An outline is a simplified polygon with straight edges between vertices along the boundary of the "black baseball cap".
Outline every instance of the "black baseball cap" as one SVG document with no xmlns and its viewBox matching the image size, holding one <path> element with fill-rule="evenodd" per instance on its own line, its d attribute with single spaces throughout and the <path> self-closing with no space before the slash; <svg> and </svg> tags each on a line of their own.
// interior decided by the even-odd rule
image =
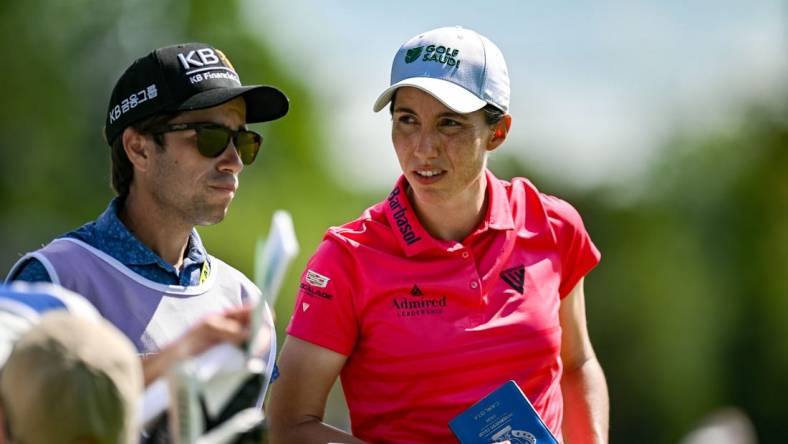
<svg viewBox="0 0 788 444">
<path fill-rule="evenodd" d="M 203 109 L 219 105 L 240 96 L 245 99 L 247 111 L 247 123 L 254 123 L 275 120 L 287 114 L 289 107 L 288 98 L 278 89 L 272 86 L 256 85 L 242 86 L 238 75 L 227 57 L 219 50 L 203 43 L 186 43 L 159 48 L 135 61 L 121 76 L 113 88 L 104 131 L 107 142 L 111 145 L 127 126 L 151 116 L 164 113 Z"/>
</svg>

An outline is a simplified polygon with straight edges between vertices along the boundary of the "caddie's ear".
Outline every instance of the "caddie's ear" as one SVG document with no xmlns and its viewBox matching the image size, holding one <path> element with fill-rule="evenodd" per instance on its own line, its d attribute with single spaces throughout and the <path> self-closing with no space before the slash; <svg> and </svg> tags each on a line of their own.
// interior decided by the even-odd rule
<svg viewBox="0 0 788 444">
<path fill-rule="evenodd" d="M 511 127 L 512 118 L 510 114 L 505 114 L 498 123 L 494 126 L 493 130 L 492 135 L 488 143 L 487 151 L 492 151 L 499 147 L 505 140 Z"/>
<path fill-rule="evenodd" d="M 121 135 L 124 149 L 129 160 L 133 164 L 135 169 L 143 171 L 148 169 L 151 156 L 151 150 L 155 148 L 151 135 L 143 134 L 130 126 L 124 129 Z"/>
</svg>

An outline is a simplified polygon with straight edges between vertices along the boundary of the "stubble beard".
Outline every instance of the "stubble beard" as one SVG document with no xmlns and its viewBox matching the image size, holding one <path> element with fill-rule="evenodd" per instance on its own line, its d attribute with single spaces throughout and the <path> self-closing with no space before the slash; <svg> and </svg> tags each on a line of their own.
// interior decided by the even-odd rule
<svg viewBox="0 0 788 444">
<path fill-rule="evenodd" d="M 195 184 L 169 183 L 161 178 L 166 176 L 160 176 L 152 191 L 154 201 L 170 223 L 181 224 L 185 226 L 209 226 L 221 222 L 225 217 L 232 201 L 212 202 L 208 200 L 207 191 L 190 194 L 186 192 L 177 192 L 181 190 L 195 191 Z M 202 187 L 199 183 L 196 187 Z"/>
<path fill-rule="evenodd" d="M 212 203 L 208 201 L 204 195 L 191 196 L 188 202 L 182 202 L 179 206 L 179 212 L 181 213 L 183 220 L 194 226 L 208 226 L 216 224 L 222 221 L 225 217 L 229 209 L 232 199 L 224 203 Z"/>
</svg>

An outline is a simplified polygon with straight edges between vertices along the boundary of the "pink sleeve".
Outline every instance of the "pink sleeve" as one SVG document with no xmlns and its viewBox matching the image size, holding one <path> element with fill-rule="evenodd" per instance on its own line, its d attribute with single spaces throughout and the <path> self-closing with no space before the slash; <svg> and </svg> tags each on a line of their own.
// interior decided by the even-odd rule
<svg viewBox="0 0 788 444">
<path fill-rule="evenodd" d="M 314 255 L 308 262 L 300 280 L 294 310 L 287 329 L 288 334 L 344 355 L 349 355 L 354 348 L 358 333 L 353 297 L 352 273 L 355 268 L 350 254 L 337 240 L 327 237 L 322 241 Z"/>
<path fill-rule="evenodd" d="M 570 292 L 585 275 L 599 263 L 601 254 L 594 244 L 585 228 L 581 217 L 575 208 L 565 201 L 549 195 L 543 195 L 543 200 L 550 224 L 555 234 L 561 257 L 561 281 L 559 292 L 562 299 Z"/>
</svg>

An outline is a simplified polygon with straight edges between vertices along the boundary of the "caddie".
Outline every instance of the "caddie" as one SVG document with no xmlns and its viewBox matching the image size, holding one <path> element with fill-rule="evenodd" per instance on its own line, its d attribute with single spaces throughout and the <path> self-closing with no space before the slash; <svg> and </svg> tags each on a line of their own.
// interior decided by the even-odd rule
<svg viewBox="0 0 788 444">
<path fill-rule="evenodd" d="M 208 254 L 194 226 L 216 224 L 224 218 L 238 188 L 242 168 L 253 163 L 263 143 L 263 136 L 247 128 L 247 124 L 281 119 L 289 110 L 288 98 L 274 86 L 253 85 L 243 86 L 233 65 L 222 51 L 204 43 L 188 43 L 159 48 L 134 61 L 117 80 L 110 97 L 103 134 L 110 147 L 112 166 L 112 185 L 117 195 L 97 219 L 59 237 L 42 248 L 24 256 L 11 270 L 7 280 L 50 281 L 83 295 L 106 318 L 129 338 L 142 357 L 146 384 L 160 376 L 175 361 L 198 354 L 221 341 L 241 342 L 249 336 L 249 304 L 260 297 L 257 287 L 233 267 Z"/>
</svg>

